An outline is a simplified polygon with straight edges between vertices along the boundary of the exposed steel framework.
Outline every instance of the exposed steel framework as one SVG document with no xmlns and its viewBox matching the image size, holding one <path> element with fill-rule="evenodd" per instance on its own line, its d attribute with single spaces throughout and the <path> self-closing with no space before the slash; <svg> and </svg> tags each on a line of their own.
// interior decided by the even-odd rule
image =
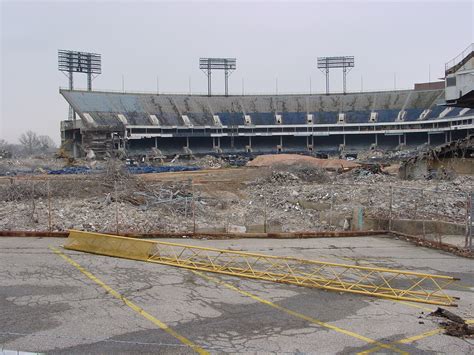
<svg viewBox="0 0 474 355">
<path fill-rule="evenodd" d="M 92 75 L 97 75 L 101 74 L 101 54 L 82 52 L 67 50 L 58 50 L 58 70 L 69 74 L 70 81 L 69 82 L 69 89 L 73 90 L 73 73 L 75 72 L 87 74 L 87 82 L 88 90 L 92 91 Z"/>
<path fill-rule="evenodd" d="M 208 96 L 211 96 L 211 82 L 212 70 L 224 70 L 225 76 L 225 96 L 228 96 L 228 79 L 232 71 L 236 69 L 236 58 L 199 58 L 199 68 L 207 75 L 208 81 Z"/>
<path fill-rule="evenodd" d="M 73 90 L 74 84 L 73 73 L 75 72 L 87 74 L 87 90 L 92 92 L 92 85 L 93 75 L 97 75 L 101 74 L 101 54 L 82 52 L 67 50 L 58 50 L 58 70 L 66 74 L 69 81 L 69 90 Z M 69 120 L 75 119 L 75 114 L 71 105 L 69 108 Z"/>
<path fill-rule="evenodd" d="M 326 81 L 326 94 L 329 94 L 329 70 L 336 68 L 342 68 L 343 74 L 343 93 L 346 94 L 346 78 L 347 72 L 353 68 L 355 64 L 354 60 L 354 56 L 341 56 L 337 57 L 317 57 L 317 68 L 325 73 Z"/>
<path fill-rule="evenodd" d="M 436 275 L 384 268 L 366 267 L 286 257 L 281 257 L 252 253 L 193 246 L 175 243 L 153 241 L 77 231 L 71 231 L 64 248 L 68 249 L 168 265 L 229 275 L 323 289 L 391 299 L 419 302 L 438 305 L 455 306 L 455 298 L 443 292 L 456 279 L 450 276 Z"/>
</svg>

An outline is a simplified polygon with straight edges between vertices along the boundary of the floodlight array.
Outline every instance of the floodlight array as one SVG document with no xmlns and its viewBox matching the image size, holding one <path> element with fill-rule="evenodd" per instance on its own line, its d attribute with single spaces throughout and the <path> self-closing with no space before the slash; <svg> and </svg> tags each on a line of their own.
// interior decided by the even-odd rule
<svg viewBox="0 0 474 355">
<path fill-rule="evenodd" d="M 58 50 L 58 68 L 60 71 L 71 72 L 76 72 L 92 74 L 101 74 L 101 55 L 94 53 L 81 52 L 66 50 Z"/>
<path fill-rule="evenodd" d="M 354 67 L 355 62 L 354 61 L 354 56 L 340 56 L 338 57 L 318 57 L 317 60 L 317 65 L 318 69 L 344 68 L 350 68 Z"/>
<path fill-rule="evenodd" d="M 224 70 L 235 70 L 236 68 L 236 58 L 200 58 L 199 61 L 199 68 L 203 70 L 209 69 Z"/>
</svg>

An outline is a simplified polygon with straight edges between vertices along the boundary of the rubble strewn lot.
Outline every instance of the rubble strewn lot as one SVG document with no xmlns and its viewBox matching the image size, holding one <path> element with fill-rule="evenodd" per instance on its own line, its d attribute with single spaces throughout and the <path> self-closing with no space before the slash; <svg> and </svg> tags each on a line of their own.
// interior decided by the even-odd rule
<svg viewBox="0 0 474 355">
<path fill-rule="evenodd" d="M 336 159 L 321 159 L 284 155 L 258 157 L 246 167 L 228 167 L 225 161 L 214 157 L 205 157 L 191 163 L 205 169 L 198 171 L 140 175 L 131 175 L 124 168 L 124 164 L 117 161 L 93 163 L 96 168 L 99 164 L 102 172 L 88 175 L 54 176 L 42 174 L 0 178 L 0 230 L 58 230 L 77 229 L 95 231 L 112 231 L 145 232 L 164 231 L 187 232 L 195 230 L 234 231 L 238 232 L 267 230 L 278 231 L 318 231 L 348 228 L 355 208 L 363 208 L 365 218 L 402 218 L 436 220 L 460 223 L 466 222 L 466 195 L 473 190 L 474 179 L 472 175 L 460 175 L 444 180 L 435 179 L 401 180 L 394 174 L 383 172 L 391 169 Z M 18 161 L 13 164 L 2 161 L 3 171 L 7 165 L 22 170 L 45 171 L 45 166 L 61 168 L 59 161 L 44 161 L 42 168 L 39 160 L 26 160 L 23 165 Z M 177 159 L 173 163 L 182 165 L 186 163 Z"/>
</svg>

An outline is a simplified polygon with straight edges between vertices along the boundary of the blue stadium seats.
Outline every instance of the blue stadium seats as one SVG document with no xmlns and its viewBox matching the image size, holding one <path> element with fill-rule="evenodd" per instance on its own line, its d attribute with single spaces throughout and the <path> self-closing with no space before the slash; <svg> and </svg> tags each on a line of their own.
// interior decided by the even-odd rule
<svg viewBox="0 0 474 355">
<path fill-rule="evenodd" d="M 244 125 L 244 118 L 242 113 L 221 112 L 217 112 L 219 113 L 215 113 L 219 116 L 222 124 L 227 126 L 236 125 Z"/>
<path fill-rule="evenodd" d="M 459 114 L 462 109 L 463 108 L 455 107 L 451 110 L 451 111 L 446 114 L 447 115 L 443 117 L 445 118 L 450 117 L 454 117 L 459 115 Z"/>
<path fill-rule="evenodd" d="M 348 112 L 344 112 L 345 116 L 345 122 L 348 123 L 365 123 L 369 122 L 370 115 L 370 111 L 346 111 Z"/>
<path fill-rule="evenodd" d="M 474 115 L 474 109 L 471 109 L 469 110 L 462 114 L 464 115 L 461 116 L 467 116 Z"/>
<path fill-rule="evenodd" d="M 134 94 L 61 90 L 61 93 L 86 121 L 85 113 L 90 114 L 94 121 L 84 124 L 113 127 L 122 124 L 116 115 L 123 114 L 129 125 L 153 125 L 149 115 L 156 115 L 161 126 L 180 126 L 184 124 L 182 115 L 187 115 L 193 126 L 215 126 L 213 114 L 218 115 L 223 125 L 245 125 L 244 111 L 250 116 L 252 125 L 278 125 L 274 112 L 281 115 L 283 125 L 307 125 L 307 109 L 313 115 L 313 124 L 337 124 L 340 110 L 345 114 L 345 123 L 370 123 L 371 112 L 377 112 L 377 123 L 395 122 L 400 111 L 404 108 L 406 112 L 405 121 L 417 121 L 424 110 L 431 109 L 424 120 L 436 120 L 445 107 L 432 104 L 442 95 L 442 90 L 414 91 L 407 90 L 381 93 L 361 93 L 345 96 L 337 94 L 325 95 L 281 95 L 277 97 L 270 95 L 219 97 L 176 95 Z M 453 108 L 444 118 L 453 118 L 459 116 L 463 108 Z M 474 110 L 463 112 L 463 115 L 473 115 Z"/>
<path fill-rule="evenodd" d="M 377 122 L 394 122 L 397 118 L 400 111 L 399 109 L 387 109 L 383 110 L 379 110 L 375 111 L 378 113 L 377 119 Z"/>
<path fill-rule="evenodd" d="M 444 106 L 434 106 L 436 107 L 432 107 L 431 111 L 426 118 L 428 120 L 437 119 L 441 113 L 441 112 L 445 110 L 447 108 Z"/>
<path fill-rule="evenodd" d="M 124 114 L 127 120 L 129 125 L 148 125 L 150 124 L 150 120 L 148 115 L 144 113 L 135 111 L 131 111 Z"/>
<path fill-rule="evenodd" d="M 405 121 L 417 121 L 423 111 L 425 110 L 423 109 L 411 108 L 413 109 L 405 109 L 406 113 L 405 117 L 404 118 Z"/>
<path fill-rule="evenodd" d="M 282 114 L 281 112 L 282 120 L 282 124 L 289 125 L 302 124 L 306 124 L 307 122 L 307 114 L 304 112 L 283 112 Z"/>
<path fill-rule="evenodd" d="M 201 112 L 188 112 L 186 115 L 188 116 L 191 122 L 194 126 L 206 126 L 213 125 L 215 124 L 213 118 L 208 114 Z"/>
<path fill-rule="evenodd" d="M 274 113 L 266 112 L 265 113 L 261 112 L 247 112 L 247 115 L 250 115 L 252 124 L 257 125 L 272 125 L 276 124 L 275 114 Z"/>
<path fill-rule="evenodd" d="M 337 123 L 338 117 L 338 112 L 315 112 L 314 114 L 313 112 L 314 122 L 317 124 L 333 124 Z"/>
</svg>

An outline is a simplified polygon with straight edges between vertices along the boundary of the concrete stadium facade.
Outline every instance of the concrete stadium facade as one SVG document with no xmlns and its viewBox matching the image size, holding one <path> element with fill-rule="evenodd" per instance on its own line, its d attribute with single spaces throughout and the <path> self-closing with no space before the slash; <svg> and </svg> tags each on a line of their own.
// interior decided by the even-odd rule
<svg viewBox="0 0 474 355">
<path fill-rule="evenodd" d="M 229 154 L 248 153 L 261 154 L 283 152 L 304 152 L 309 153 L 365 150 L 376 146 L 387 149 L 424 144 L 436 145 L 468 136 L 474 132 L 474 109 L 444 106 L 444 89 L 431 90 L 406 90 L 341 94 L 216 96 L 125 93 L 71 90 L 60 90 L 61 94 L 75 111 L 78 119 L 61 122 L 62 143 L 74 156 L 82 156 L 92 149 L 98 156 L 119 149 L 125 149 L 130 154 L 147 154 L 154 150 L 162 155 L 187 154 Z"/>
</svg>

